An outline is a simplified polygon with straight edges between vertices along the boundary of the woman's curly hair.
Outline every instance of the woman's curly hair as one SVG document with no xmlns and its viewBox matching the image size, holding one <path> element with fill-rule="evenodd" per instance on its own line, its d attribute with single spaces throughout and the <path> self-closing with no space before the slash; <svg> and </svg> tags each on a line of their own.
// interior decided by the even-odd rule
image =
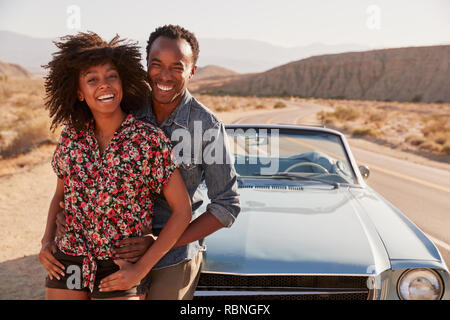
<svg viewBox="0 0 450 320">
<path fill-rule="evenodd" d="M 137 43 L 128 42 L 117 35 L 108 43 L 94 32 L 81 32 L 75 35 L 68 35 L 60 38 L 61 42 L 53 42 L 60 49 L 53 54 L 53 59 L 43 67 L 49 69 L 49 73 L 45 78 L 45 87 L 46 93 L 45 106 L 49 111 L 52 120 L 51 129 L 53 130 L 59 125 L 70 124 L 78 131 L 86 128 L 86 124 L 94 118 L 86 102 L 77 100 L 77 92 L 79 85 L 79 77 L 81 73 L 90 67 L 107 63 L 112 63 L 117 69 L 122 83 L 123 93 L 121 108 L 126 113 L 131 113 L 142 107 L 149 99 L 149 88 L 147 80 L 147 74 L 141 62 L 141 54 Z"/>
</svg>

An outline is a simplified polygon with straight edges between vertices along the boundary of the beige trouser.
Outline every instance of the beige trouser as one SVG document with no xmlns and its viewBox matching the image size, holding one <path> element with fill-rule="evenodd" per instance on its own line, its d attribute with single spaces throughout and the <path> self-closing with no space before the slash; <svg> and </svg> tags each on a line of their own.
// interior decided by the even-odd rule
<svg viewBox="0 0 450 320">
<path fill-rule="evenodd" d="M 180 263 L 176 265 L 163 268 L 151 271 L 150 276 L 150 286 L 146 298 L 148 300 L 192 300 L 200 275 L 200 269 L 203 257 L 203 252 L 199 252 L 196 257 L 191 260 Z"/>
</svg>

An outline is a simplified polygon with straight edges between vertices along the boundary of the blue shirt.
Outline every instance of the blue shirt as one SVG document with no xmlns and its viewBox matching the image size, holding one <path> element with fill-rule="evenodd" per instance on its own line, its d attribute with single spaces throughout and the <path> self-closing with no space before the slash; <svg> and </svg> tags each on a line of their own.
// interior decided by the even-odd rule
<svg viewBox="0 0 450 320">
<path fill-rule="evenodd" d="M 184 181 L 192 203 L 193 220 L 203 213 L 196 210 L 203 204 L 204 195 L 202 191 L 206 191 L 210 202 L 207 206 L 207 210 L 219 220 L 224 227 L 230 227 L 234 222 L 240 211 L 239 195 L 237 191 L 237 176 L 235 171 L 224 125 L 213 113 L 199 102 L 186 90 L 181 102 L 164 122 L 158 126 L 151 105 L 147 105 L 137 112 L 135 117 L 161 128 L 168 138 L 172 140 L 174 155 Z M 206 250 L 203 239 L 171 250 L 155 265 L 154 269 L 170 266 L 194 258 L 200 250 Z M 154 202 L 153 233 L 157 236 L 171 215 L 171 210 L 163 194 L 157 195 Z"/>
</svg>

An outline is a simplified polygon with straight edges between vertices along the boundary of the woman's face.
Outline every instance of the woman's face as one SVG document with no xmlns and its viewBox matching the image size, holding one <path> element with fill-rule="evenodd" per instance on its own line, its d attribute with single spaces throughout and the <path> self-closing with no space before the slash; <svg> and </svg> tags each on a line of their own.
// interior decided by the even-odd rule
<svg viewBox="0 0 450 320">
<path fill-rule="evenodd" d="M 101 65 L 92 66 L 80 73 L 79 80 L 78 99 L 81 101 L 85 100 L 93 115 L 109 115 L 117 112 L 121 112 L 120 105 L 123 96 L 122 83 L 117 70 L 113 64 L 109 63 L 106 63 Z"/>
</svg>

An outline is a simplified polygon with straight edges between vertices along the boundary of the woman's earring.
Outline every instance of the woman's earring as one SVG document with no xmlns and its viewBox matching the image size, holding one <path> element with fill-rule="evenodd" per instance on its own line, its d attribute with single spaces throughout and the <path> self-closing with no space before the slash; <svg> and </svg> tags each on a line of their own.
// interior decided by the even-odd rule
<svg viewBox="0 0 450 320">
<path fill-rule="evenodd" d="M 80 95 L 79 98 L 79 99 L 81 102 L 84 101 L 84 97 Z"/>
</svg>

